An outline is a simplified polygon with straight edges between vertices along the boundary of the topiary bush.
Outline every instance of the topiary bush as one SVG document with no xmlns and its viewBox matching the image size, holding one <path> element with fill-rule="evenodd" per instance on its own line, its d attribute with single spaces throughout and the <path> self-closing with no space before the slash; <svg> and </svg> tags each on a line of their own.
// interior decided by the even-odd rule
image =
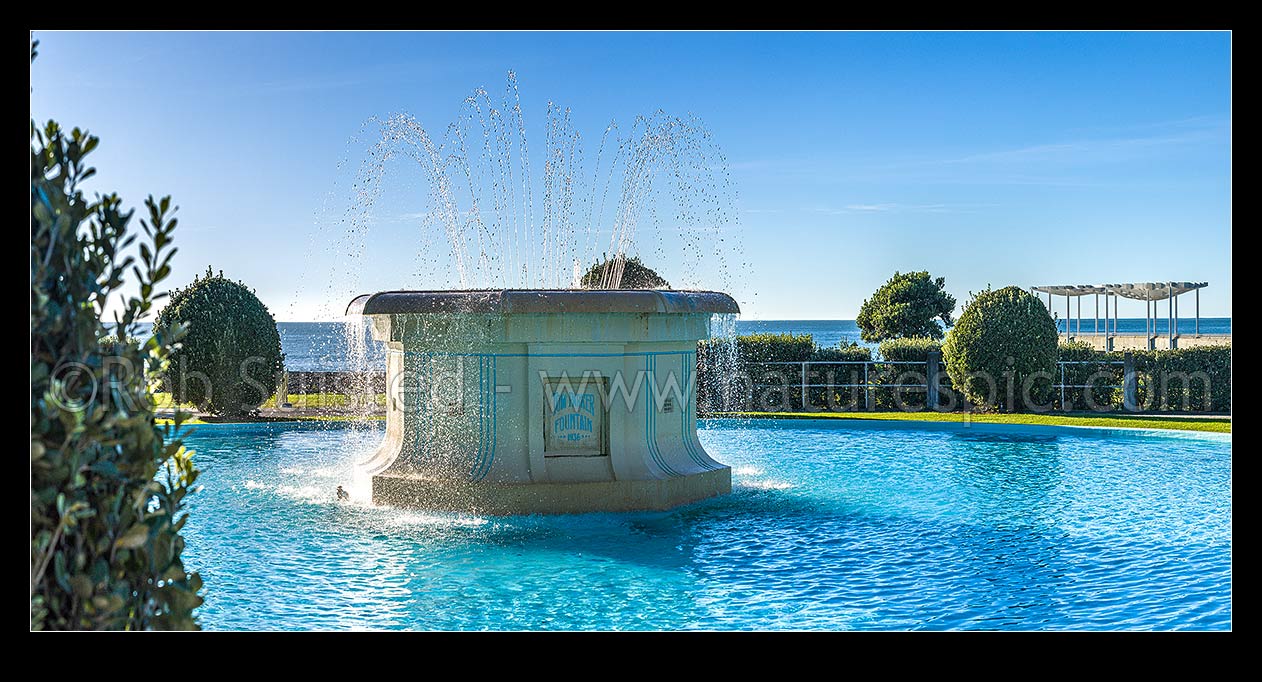
<svg viewBox="0 0 1262 682">
<path fill-rule="evenodd" d="M 178 323 L 187 329 L 182 345 L 172 356 L 170 365 L 163 377 L 164 387 L 178 403 L 192 403 L 201 410 L 228 417 L 241 417 L 252 413 L 275 393 L 283 370 L 284 357 L 275 321 L 265 305 L 244 284 L 224 278 L 222 272 L 217 276 L 208 268 L 205 278 L 196 278 L 188 287 L 174 291 L 169 303 L 159 314 L 154 326 L 155 332 L 164 332 Z"/>
<path fill-rule="evenodd" d="M 945 279 L 941 277 L 933 279 L 927 271 L 904 273 L 897 272 L 868 299 L 864 301 L 856 319 L 863 341 L 878 342 L 888 339 L 903 337 L 924 337 L 940 339 L 944 336 L 940 323 L 948 327 L 953 323 L 952 314 L 956 305 L 954 297 L 944 291 Z"/>
<path fill-rule="evenodd" d="M 1011 411 L 1018 409 L 1046 410 L 1050 405 L 1056 367 L 1058 336 L 1057 328 L 1046 307 L 1033 295 L 1019 287 L 1010 286 L 1002 289 L 983 291 L 967 304 L 958 321 L 947 336 L 942 348 L 943 358 L 954 389 L 976 407 Z"/>
<path fill-rule="evenodd" d="M 617 257 L 595 263 L 580 277 L 580 287 L 586 289 L 616 288 L 621 289 L 670 289 L 669 283 L 655 271 L 643 263 L 637 256 L 629 258 Z M 612 280 L 619 276 L 618 269 L 621 269 L 618 287 L 609 286 Z"/>
</svg>

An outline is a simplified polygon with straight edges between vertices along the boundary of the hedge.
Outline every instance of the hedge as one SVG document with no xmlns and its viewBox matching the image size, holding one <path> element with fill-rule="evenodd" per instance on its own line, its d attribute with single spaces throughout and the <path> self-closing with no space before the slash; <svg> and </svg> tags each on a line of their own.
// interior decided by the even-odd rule
<svg viewBox="0 0 1262 682">
<path fill-rule="evenodd" d="M 807 377 L 809 384 L 828 384 L 836 387 L 831 389 L 826 387 L 809 388 L 808 398 L 812 409 L 832 411 L 862 409 L 864 404 L 864 389 L 859 386 L 840 386 L 847 384 L 861 384 L 864 380 L 864 365 L 839 364 L 812 367 Z M 852 343 L 833 347 L 816 349 L 810 360 L 817 362 L 865 362 L 873 360 L 871 349 Z M 800 394 L 795 399 L 800 403 Z"/>
<path fill-rule="evenodd" d="M 878 350 L 882 360 L 892 362 L 927 362 L 929 352 L 941 352 L 941 342 L 931 338 L 920 337 L 888 339 L 880 344 Z M 922 388 L 883 388 L 875 390 L 875 402 L 877 409 L 923 408 L 926 403 L 926 390 Z M 927 379 L 927 367 L 922 365 L 876 364 L 874 383 L 885 384 L 925 383 Z M 941 386 L 949 389 L 950 383 L 944 368 L 939 374 Z"/>
<path fill-rule="evenodd" d="M 701 413 L 754 409 L 794 411 L 801 409 L 801 367 L 790 364 L 772 364 L 768 363 L 833 362 L 871 361 L 871 350 L 854 344 L 827 348 L 817 348 L 810 334 L 755 334 L 736 337 L 732 340 L 709 339 L 699 343 L 697 363 L 698 385 L 698 408 Z M 808 402 L 813 409 L 836 409 L 853 405 L 857 393 L 858 405 L 862 405 L 862 389 L 838 388 L 830 392 L 826 387 L 808 389 Z M 810 368 L 806 383 L 846 384 L 862 382 L 862 366 L 837 365 Z M 732 366 L 733 347 L 740 359 Z"/>
<path fill-rule="evenodd" d="M 1219 345 L 1182 349 L 1133 352 L 1135 367 L 1138 376 L 1138 399 L 1140 406 L 1147 410 L 1170 411 L 1198 411 L 1231 412 L 1231 345 Z M 1121 353 L 1114 352 L 1116 356 L 1120 359 Z"/>
<path fill-rule="evenodd" d="M 1053 382 L 1076 386 L 1091 385 L 1092 389 L 1076 388 L 1054 389 L 1053 399 L 1057 410 L 1083 410 L 1098 411 L 1102 409 L 1120 409 L 1122 405 L 1122 390 L 1111 386 L 1120 386 L 1123 382 L 1124 366 L 1110 363 L 1122 360 L 1122 353 L 1104 353 L 1097 351 L 1087 342 L 1075 341 L 1058 344 L 1058 361 L 1072 364 L 1058 365 Z"/>
<path fill-rule="evenodd" d="M 771 408 L 778 410 L 795 410 L 801 407 L 796 390 L 777 389 L 759 384 L 785 385 L 792 366 L 765 363 L 798 362 L 810 360 L 815 350 L 814 338 L 808 334 L 751 334 L 728 339 L 712 339 L 701 342 L 698 347 L 698 407 L 701 412 L 750 409 L 755 395 L 772 394 Z M 740 359 L 733 365 L 733 358 Z"/>
<path fill-rule="evenodd" d="M 1229 412 L 1231 408 L 1231 346 L 1223 345 L 1170 350 L 1131 351 L 1137 375 L 1137 398 L 1140 408 L 1146 411 Z M 1055 397 L 1057 409 L 1077 410 L 1122 409 L 1122 390 L 1103 386 L 1108 385 L 1120 386 L 1124 380 L 1124 366 L 1120 363 L 1124 361 L 1124 352 L 1098 352 L 1085 342 L 1060 343 L 1058 351 L 1060 361 L 1098 361 L 1098 364 L 1073 364 L 1064 366 L 1064 383 L 1074 385 L 1090 384 L 1099 387 L 1091 389 L 1093 405 L 1086 400 L 1087 389 L 1066 389 L 1063 404 L 1058 389 Z M 1058 369 L 1057 382 L 1061 379 Z"/>
<path fill-rule="evenodd" d="M 792 411 L 801 410 L 801 368 L 793 365 L 766 365 L 762 362 L 835 362 L 872 361 L 871 349 L 853 345 L 817 349 L 810 335 L 758 334 L 727 340 L 705 340 L 698 345 L 698 411 L 703 414 L 719 411 Z M 1231 346 L 1209 346 L 1186 349 L 1132 352 L 1138 377 L 1138 402 L 1143 409 L 1156 411 L 1229 412 L 1231 408 Z M 1059 343 L 1057 360 L 1093 363 L 1064 365 L 1064 384 L 1092 384 L 1096 389 L 1065 388 L 1063 405 L 1059 388 L 1053 391 L 1053 407 L 1058 410 L 1121 410 L 1122 390 L 1113 387 L 1123 384 L 1123 365 L 1107 363 L 1123 361 L 1123 352 L 1100 353 L 1084 342 Z M 864 410 L 864 388 L 839 386 L 831 391 L 822 387 L 807 391 L 810 410 Z M 921 362 L 941 345 L 931 339 L 894 339 L 879 345 L 881 360 Z M 924 368 L 905 365 L 882 365 L 878 359 L 868 374 L 874 385 L 923 382 Z M 863 382 L 862 365 L 812 367 L 807 383 L 858 384 Z M 876 409 L 924 406 L 924 389 L 875 388 Z M 951 382 L 946 372 L 939 373 L 945 402 L 950 400 Z M 1054 370 L 1054 383 L 1061 383 L 1061 367 Z M 909 371 L 915 374 L 898 381 L 898 375 Z M 965 410 L 968 406 L 957 399 L 956 407 Z M 733 365 L 732 349 L 741 354 Z M 770 384 L 753 388 L 750 384 Z"/>
</svg>

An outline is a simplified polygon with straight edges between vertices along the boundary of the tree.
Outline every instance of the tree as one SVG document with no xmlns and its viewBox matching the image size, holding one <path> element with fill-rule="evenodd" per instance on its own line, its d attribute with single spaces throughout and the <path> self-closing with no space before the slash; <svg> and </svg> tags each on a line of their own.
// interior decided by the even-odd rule
<svg viewBox="0 0 1262 682">
<path fill-rule="evenodd" d="M 184 413 L 176 410 L 172 424 L 158 427 L 150 389 L 183 331 L 175 327 L 138 342 L 137 326 L 160 297 L 155 287 L 169 275 L 175 221 L 169 197 L 145 200 L 149 219 L 140 219 L 145 239 L 138 242 L 128 227 L 135 210 L 124 211 L 116 193 L 87 199 L 78 185 L 96 172 L 83 162 L 100 140 L 77 128 L 68 133 L 51 120 L 42 131 L 31 121 L 31 625 L 32 629 L 197 629 L 193 609 L 200 604 L 201 576 L 185 571 L 182 558 L 186 497 L 199 474 L 181 441 Z M 117 295 L 122 301 L 111 330 L 102 321 L 107 301 Z M 129 297 L 119 293 L 129 275 L 138 293 Z M 124 253 L 134 244 L 140 259 Z"/>
<path fill-rule="evenodd" d="M 580 279 L 580 287 L 587 289 L 603 289 L 607 288 L 628 289 L 670 289 L 668 282 L 652 269 L 642 263 L 638 256 L 627 258 L 623 254 L 594 263 Z M 617 286 L 612 285 L 616 280 Z"/>
<path fill-rule="evenodd" d="M 276 391 L 283 369 L 284 357 L 275 320 L 253 291 L 241 283 L 230 280 L 208 268 L 204 278 L 196 278 L 188 287 L 174 291 L 168 304 L 159 314 L 153 329 L 164 332 L 178 324 L 188 328 L 181 347 L 174 352 L 163 382 L 176 401 L 192 403 L 202 410 L 225 416 L 238 417 L 253 412 Z"/>
<path fill-rule="evenodd" d="M 947 336 L 942 348 L 943 359 L 952 383 L 974 405 L 999 409 L 1016 408 L 1018 397 L 1027 408 L 1047 404 L 1051 398 L 1053 372 L 1056 367 L 1058 334 L 1056 326 L 1045 306 L 1033 295 L 1019 287 L 1010 286 L 996 291 L 988 290 L 979 293 L 965 308 L 958 322 Z"/>
<path fill-rule="evenodd" d="M 897 272 L 868 299 L 864 301 L 856 321 L 864 341 L 875 343 L 889 339 L 921 337 L 935 339 L 943 339 L 943 331 L 938 321 L 949 328 L 953 323 L 952 316 L 956 303 L 954 297 L 944 291 L 945 278 L 932 279 L 927 271 L 905 273 Z"/>
</svg>

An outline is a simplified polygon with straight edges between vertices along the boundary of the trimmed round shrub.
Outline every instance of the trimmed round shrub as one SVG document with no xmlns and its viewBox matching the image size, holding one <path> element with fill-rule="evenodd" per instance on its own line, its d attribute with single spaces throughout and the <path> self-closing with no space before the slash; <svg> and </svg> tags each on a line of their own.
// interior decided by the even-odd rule
<svg viewBox="0 0 1262 682">
<path fill-rule="evenodd" d="M 1057 328 L 1047 309 L 1035 296 L 1015 285 L 1003 289 L 982 291 L 968 304 L 942 346 L 943 359 L 953 386 L 974 406 L 1005 410 L 1046 408 L 1051 401 L 1054 372 L 1056 368 L 1058 336 Z"/>
<path fill-rule="evenodd" d="M 283 368 L 284 357 L 275 321 L 267 308 L 247 286 L 223 277 L 222 272 L 216 277 L 208 268 L 205 278 L 196 278 L 188 287 L 174 291 L 169 302 L 160 312 L 154 325 L 154 333 L 164 333 L 178 323 L 187 329 L 180 348 L 172 354 L 169 367 L 163 378 L 164 389 L 179 403 L 192 403 L 200 410 L 223 416 L 242 416 L 252 413 L 276 391 Z"/>
<path fill-rule="evenodd" d="M 580 287 L 587 289 L 594 289 L 601 288 L 604 279 L 610 275 L 610 270 L 621 265 L 622 273 L 618 289 L 670 289 L 669 283 L 654 270 L 641 262 L 639 256 L 629 258 L 614 258 L 594 263 L 582 276 L 580 280 Z"/>
</svg>

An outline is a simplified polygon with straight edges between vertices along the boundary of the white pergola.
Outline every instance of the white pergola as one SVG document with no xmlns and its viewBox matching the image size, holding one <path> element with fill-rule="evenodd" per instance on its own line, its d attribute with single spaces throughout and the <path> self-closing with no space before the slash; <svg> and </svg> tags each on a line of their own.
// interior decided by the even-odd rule
<svg viewBox="0 0 1262 682">
<path fill-rule="evenodd" d="M 1195 334 L 1199 337 L 1199 290 L 1209 284 L 1205 282 L 1172 281 L 1168 282 L 1153 282 L 1091 285 L 1055 285 L 1031 287 L 1032 292 L 1047 294 L 1047 307 L 1052 311 L 1052 296 L 1065 296 L 1066 335 L 1081 335 L 1082 319 L 1081 302 L 1082 296 L 1095 295 L 1095 323 L 1094 334 L 1100 334 L 1100 295 L 1105 296 L 1104 333 L 1106 337 L 1117 336 L 1117 304 L 1120 297 L 1146 301 L 1146 326 L 1147 336 L 1150 340 L 1156 336 L 1157 305 L 1161 301 L 1167 301 L 1168 333 L 1172 341 L 1177 334 L 1178 314 L 1178 298 L 1182 293 L 1195 292 Z M 1076 329 L 1071 329 L 1070 298 L 1077 299 Z M 1109 299 L 1113 301 L 1112 319 L 1113 323 L 1111 332 L 1109 326 Z"/>
</svg>

